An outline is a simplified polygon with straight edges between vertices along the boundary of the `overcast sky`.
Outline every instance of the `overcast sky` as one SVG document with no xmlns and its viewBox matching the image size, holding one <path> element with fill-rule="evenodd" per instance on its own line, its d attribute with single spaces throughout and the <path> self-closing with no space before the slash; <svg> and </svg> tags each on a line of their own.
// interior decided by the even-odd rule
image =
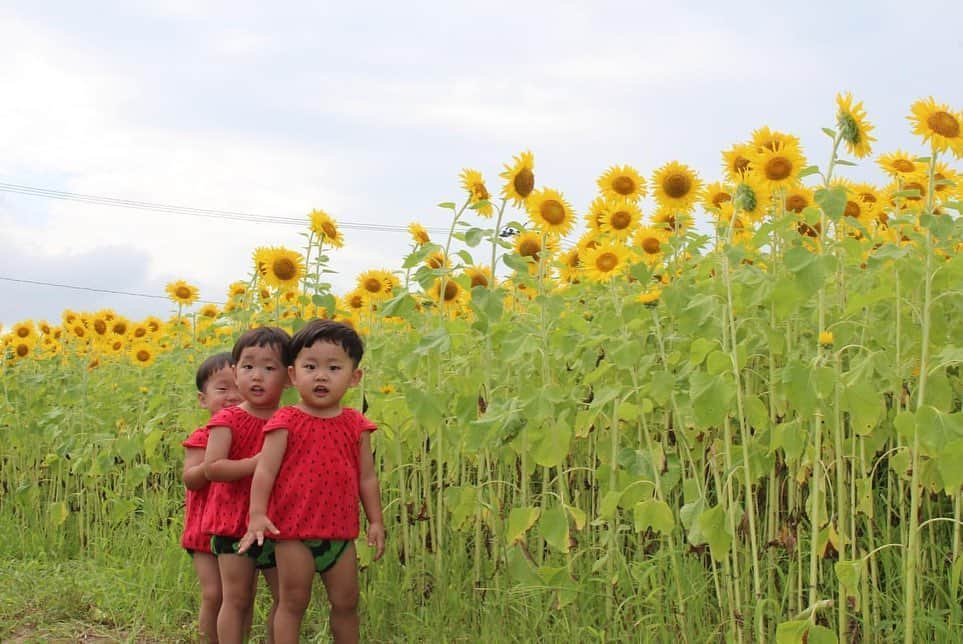
<svg viewBox="0 0 963 644">
<path fill-rule="evenodd" d="M 688 163 L 708 182 L 721 176 L 720 152 L 763 125 L 800 135 L 809 162 L 825 165 L 830 143 L 819 128 L 834 125 L 836 92 L 850 90 L 864 103 L 878 136 L 873 155 L 899 149 L 922 151 L 906 120 L 911 102 L 926 95 L 963 110 L 963 2 L 656 3 L 638 2 L 273 2 L 184 0 L 104 2 L 4 1 L 0 8 L 0 183 L 149 202 L 297 218 L 318 207 L 344 222 L 447 227 L 449 214 L 434 204 L 463 199 L 457 177 L 463 166 L 481 170 L 494 194 L 502 165 L 526 148 L 535 152 L 536 185 L 561 189 L 581 215 L 594 197 L 596 177 L 615 162 L 632 164 L 646 177 L 670 159 Z M 228 283 L 249 275 L 251 251 L 261 245 L 303 246 L 302 227 L 193 217 L 28 196 L 0 190 L 0 277 L 163 296 L 165 283 L 180 278 L 200 286 L 202 299 L 222 301 Z M 133 318 L 172 311 L 165 300 L 0 281 L 0 322 L 6 328 L 24 318 L 59 320 L 62 309 L 96 310 L 107 306 Z M 346 247 L 332 254 L 336 291 L 346 292 L 365 268 L 398 268 L 409 240 L 405 233 L 344 230 Z M 885 183 L 874 163 L 865 163 L 850 176 Z"/>
</svg>

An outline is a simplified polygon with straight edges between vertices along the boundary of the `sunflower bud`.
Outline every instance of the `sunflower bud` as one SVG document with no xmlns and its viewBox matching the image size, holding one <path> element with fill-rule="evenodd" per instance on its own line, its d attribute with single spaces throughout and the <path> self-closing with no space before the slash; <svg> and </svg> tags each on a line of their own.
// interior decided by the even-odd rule
<svg viewBox="0 0 963 644">
<path fill-rule="evenodd" d="M 818 338 L 818 343 L 823 347 L 827 348 L 832 346 L 834 341 L 833 333 L 830 331 L 820 331 Z"/>
</svg>

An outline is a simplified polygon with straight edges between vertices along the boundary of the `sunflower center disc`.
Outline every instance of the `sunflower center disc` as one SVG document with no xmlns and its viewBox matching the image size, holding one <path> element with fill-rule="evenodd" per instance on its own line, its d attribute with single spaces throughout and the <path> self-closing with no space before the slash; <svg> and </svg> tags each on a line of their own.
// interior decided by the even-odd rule
<svg viewBox="0 0 963 644">
<path fill-rule="evenodd" d="M 614 253 L 606 252 L 599 256 L 596 261 L 596 266 L 601 272 L 606 273 L 610 272 L 615 269 L 618 264 L 618 258 Z"/>
<path fill-rule="evenodd" d="M 364 286 L 365 290 L 371 293 L 379 293 L 382 289 L 382 283 L 378 278 L 370 277 L 364 281 Z"/>
<path fill-rule="evenodd" d="M 727 193 L 723 192 L 719 192 L 712 197 L 712 202 L 715 207 L 721 207 L 722 204 L 726 202 L 731 201 L 731 196 Z"/>
<path fill-rule="evenodd" d="M 29 346 L 25 344 L 17 344 L 16 351 L 17 355 L 21 358 L 26 357 L 29 353 Z"/>
<path fill-rule="evenodd" d="M 619 194 L 625 196 L 631 194 L 635 191 L 635 182 L 630 177 L 624 176 L 618 176 L 612 183 L 613 190 Z"/>
<path fill-rule="evenodd" d="M 845 207 L 844 211 L 844 215 L 848 217 L 856 218 L 860 215 L 861 210 L 858 204 L 853 201 L 848 200 Z"/>
<path fill-rule="evenodd" d="M 657 254 L 661 251 L 661 243 L 657 238 L 653 237 L 648 237 L 643 240 L 641 245 L 643 250 L 648 254 L 652 255 Z"/>
<path fill-rule="evenodd" d="M 150 358 L 150 353 L 145 350 L 139 350 L 136 355 L 137 360 L 141 362 L 147 362 Z"/>
<path fill-rule="evenodd" d="M 774 157 L 765 164 L 765 173 L 768 180 L 775 181 L 780 181 L 789 177 L 792 171 L 792 164 L 786 157 Z"/>
<path fill-rule="evenodd" d="M 515 175 L 513 182 L 513 186 L 518 195 L 525 199 L 534 190 L 534 174 L 529 168 L 524 168 Z"/>
<path fill-rule="evenodd" d="M 944 111 L 936 111 L 927 118 L 927 125 L 936 133 L 947 138 L 957 138 L 960 134 L 960 124 L 954 116 Z"/>
<path fill-rule="evenodd" d="M 907 196 L 906 199 L 908 200 L 917 201 L 921 199 L 924 193 L 924 189 L 921 183 L 917 182 L 909 182 L 903 186 L 904 190 L 915 190 L 919 191 L 919 196 Z"/>
<path fill-rule="evenodd" d="M 329 222 L 324 222 L 321 227 L 325 236 L 330 239 L 335 239 L 337 236 L 337 230 L 334 225 Z"/>
<path fill-rule="evenodd" d="M 626 211 L 618 211 L 611 216 L 611 226 L 616 230 L 624 230 L 630 225 L 632 218 L 630 213 Z"/>
<path fill-rule="evenodd" d="M 297 269 L 295 264 L 290 258 L 280 258 L 275 260 L 272 266 L 272 269 L 275 275 L 281 280 L 289 280 L 295 277 L 297 273 Z"/>
<path fill-rule="evenodd" d="M 490 195 L 487 189 L 483 183 L 475 183 L 472 187 L 473 194 L 477 200 L 489 200 Z"/>
<path fill-rule="evenodd" d="M 179 286 L 175 291 L 176 296 L 180 299 L 190 299 L 191 295 L 191 292 L 189 288 L 183 286 Z"/>
<path fill-rule="evenodd" d="M 808 202 L 803 196 L 796 194 L 789 196 L 786 201 L 786 206 L 788 210 L 796 213 L 800 213 L 808 206 Z"/>
<path fill-rule="evenodd" d="M 737 156 L 733 162 L 733 168 L 736 173 L 739 174 L 746 172 L 749 168 L 750 162 L 747 158 L 741 156 Z"/>
<path fill-rule="evenodd" d="M 668 176 L 663 183 L 663 187 L 666 193 L 669 197 L 677 199 L 685 196 L 691 189 L 691 179 L 685 174 L 679 173 L 675 173 Z"/>
<path fill-rule="evenodd" d="M 557 225 L 562 223 L 565 219 L 565 210 L 561 203 L 555 200 L 550 200 L 545 201 L 541 206 L 540 211 L 543 218 L 551 225 Z"/>
<path fill-rule="evenodd" d="M 106 332 L 107 328 L 105 322 L 101 320 L 96 320 L 94 323 L 94 328 L 97 333 L 102 335 Z"/>
<path fill-rule="evenodd" d="M 444 297 L 445 301 L 451 301 L 455 299 L 458 293 L 458 287 L 453 281 L 449 281 L 445 283 L 445 288 Z"/>
<path fill-rule="evenodd" d="M 525 257 L 531 257 L 537 260 L 538 258 L 538 254 L 541 249 L 540 242 L 533 240 L 524 240 L 519 248 L 519 254 Z"/>
<path fill-rule="evenodd" d="M 479 286 L 488 287 L 488 280 L 486 276 L 482 273 L 473 273 L 470 281 L 471 287 Z"/>
</svg>

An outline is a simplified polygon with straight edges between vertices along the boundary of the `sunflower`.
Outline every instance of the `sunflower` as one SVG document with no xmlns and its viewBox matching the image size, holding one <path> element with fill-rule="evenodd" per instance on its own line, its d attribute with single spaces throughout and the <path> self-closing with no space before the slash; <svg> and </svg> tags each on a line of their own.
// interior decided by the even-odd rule
<svg viewBox="0 0 963 644">
<path fill-rule="evenodd" d="M 597 182 L 600 192 L 605 198 L 610 200 L 621 199 L 636 202 L 645 197 L 646 191 L 645 181 L 634 168 L 628 165 L 614 165 L 598 178 Z"/>
<path fill-rule="evenodd" d="M 868 183 L 858 183 L 850 186 L 849 189 L 858 197 L 862 200 L 868 219 L 878 219 L 883 207 L 883 198 L 878 188 Z"/>
<path fill-rule="evenodd" d="M 53 331 L 53 327 L 48 321 L 44 320 L 37 321 L 37 328 L 42 335 L 50 335 Z"/>
<path fill-rule="evenodd" d="M 741 180 L 741 176 L 750 171 L 750 154 L 753 149 L 752 145 L 745 143 L 738 143 L 733 145 L 730 149 L 722 153 L 723 159 L 723 169 L 726 179 L 731 182 L 735 182 Z"/>
<path fill-rule="evenodd" d="M 957 158 L 963 157 L 963 113 L 951 110 L 947 104 L 937 104 L 932 97 L 916 101 L 911 107 L 911 114 L 908 118 L 913 125 L 913 133 L 923 137 L 924 142 L 930 142 L 934 151 L 942 151 L 951 150 Z"/>
<path fill-rule="evenodd" d="M 666 206 L 660 206 L 652 216 L 652 223 L 663 228 L 670 233 L 675 234 L 683 234 L 690 226 L 693 222 L 691 217 L 687 211 L 681 211 L 675 208 Z"/>
<path fill-rule="evenodd" d="M 411 235 L 413 241 L 418 247 L 431 242 L 430 237 L 427 231 L 420 223 L 413 222 L 408 225 L 408 230 Z"/>
<path fill-rule="evenodd" d="M 366 297 L 373 301 L 379 301 L 387 299 L 391 296 L 394 288 L 399 285 L 398 280 L 388 270 L 369 270 L 360 274 L 357 279 L 357 290 L 363 291 Z"/>
<path fill-rule="evenodd" d="M 702 204 L 703 208 L 706 212 L 719 214 L 718 213 L 723 203 L 731 202 L 732 196 L 730 187 L 720 182 L 713 182 L 705 187 L 702 192 Z"/>
<path fill-rule="evenodd" d="M 915 160 L 914 156 L 900 150 L 894 152 L 882 155 L 877 159 L 877 163 L 882 169 L 887 174 L 894 179 L 912 174 L 917 171 L 918 164 Z"/>
<path fill-rule="evenodd" d="M 492 217 L 494 209 L 489 200 L 490 194 L 486 187 L 482 176 L 479 171 L 471 169 L 463 169 L 460 175 L 462 186 L 469 195 L 470 204 L 474 205 L 484 201 L 486 203 L 474 209 L 480 214 L 485 217 Z"/>
<path fill-rule="evenodd" d="M 546 188 L 532 193 L 526 202 L 530 219 L 543 231 L 547 233 L 554 233 L 564 236 L 570 231 L 574 224 L 574 214 L 571 207 L 560 192 L 550 188 Z"/>
<path fill-rule="evenodd" d="M 954 192 L 954 188 L 960 186 L 960 176 L 957 172 L 944 162 L 938 161 L 934 169 L 934 183 L 933 190 L 937 198 L 946 198 Z M 921 183 L 924 185 L 929 185 L 929 179 L 928 168 L 920 168 L 917 172 L 910 176 L 909 181 Z"/>
<path fill-rule="evenodd" d="M 624 245 L 616 243 L 604 243 L 586 253 L 581 262 L 583 272 L 589 280 L 600 282 L 607 282 L 624 272 L 628 262 L 629 251 Z"/>
<path fill-rule="evenodd" d="M 144 323 L 152 334 L 156 334 L 160 332 L 164 327 L 164 323 L 158 318 L 154 316 L 149 316 L 144 319 Z"/>
<path fill-rule="evenodd" d="M 807 163 L 798 146 L 791 142 L 775 141 L 771 147 L 759 146 L 750 154 L 751 168 L 750 174 L 754 176 L 759 184 L 767 186 L 772 191 L 782 188 L 795 185 L 799 182 L 799 173 Z"/>
<path fill-rule="evenodd" d="M 795 147 L 796 149 L 800 149 L 800 142 L 798 137 L 777 131 L 770 130 L 767 125 L 753 132 L 751 143 L 752 148 L 765 148 L 770 150 L 774 150 L 777 144 L 781 144 Z"/>
<path fill-rule="evenodd" d="M 702 184 L 696 173 L 687 166 L 675 161 L 666 164 L 654 173 L 652 180 L 653 194 L 660 206 L 671 208 L 681 211 L 686 212 L 690 209 L 698 197 Z"/>
<path fill-rule="evenodd" d="M 171 301 L 180 305 L 189 306 L 195 302 L 199 297 L 199 289 L 183 280 L 177 280 L 166 285 L 166 291 Z"/>
<path fill-rule="evenodd" d="M 590 230 L 584 234 L 576 243 L 577 249 L 582 253 L 597 246 L 601 243 L 600 237 L 598 233 Z"/>
<path fill-rule="evenodd" d="M 90 335 L 88 328 L 87 320 L 80 316 L 75 316 L 72 325 L 66 326 L 66 330 L 74 337 L 79 340 L 84 341 L 89 340 Z"/>
<path fill-rule="evenodd" d="M 605 210 L 603 211 L 600 228 L 602 232 L 620 240 L 625 240 L 639 224 L 642 218 L 642 212 L 634 202 L 621 199 L 616 200 L 607 200 Z"/>
<path fill-rule="evenodd" d="M 664 228 L 658 227 L 642 227 L 637 230 L 633 239 L 633 245 L 643 262 L 649 266 L 653 266 L 661 262 L 663 255 L 662 246 L 668 242 L 669 234 Z"/>
<path fill-rule="evenodd" d="M 552 255 L 557 249 L 557 241 L 553 236 L 541 234 L 535 231 L 525 231 L 516 236 L 514 243 L 515 252 L 520 256 L 524 258 L 530 258 L 537 264 L 544 250 L 548 255 Z"/>
<path fill-rule="evenodd" d="M 344 295 L 343 300 L 343 305 L 338 308 L 352 312 L 359 312 L 367 308 L 370 301 L 366 296 L 365 292 L 358 289 L 356 289 Z"/>
<path fill-rule="evenodd" d="M 14 339 L 10 344 L 11 356 L 14 361 L 25 359 L 33 353 L 36 344 L 17 339 Z"/>
<path fill-rule="evenodd" d="M 588 211 L 584 217 L 586 224 L 590 231 L 597 232 L 601 231 L 602 220 L 604 216 L 607 205 L 606 199 L 602 197 L 597 197 L 591 203 Z"/>
<path fill-rule="evenodd" d="M 814 200 L 812 191 L 804 186 L 799 185 L 790 188 L 785 192 L 784 197 L 785 209 L 800 215 L 804 209 L 813 205 Z"/>
<path fill-rule="evenodd" d="M 245 281 L 235 281 L 228 286 L 228 291 L 227 293 L 229 298 L 238 298 L 247 295 L 248 285 Z"/>
<path fill-rule="evenodd" d="M 636 299 L 639 302 L 647 306 L 654 307 L 657 305 L 662 293 L 661 289 L 656 287 L 652 287 L 638 295 Z"/>
<path fill-rule="evenodd" d="M 267 285 L 279 288 L 292 288 L 297 286 L 304 274 L 304 260 L 302 255 L 295 251 L 281 247 L 270 250 L 270 254 L 266 255 L 261 275 Z"/>
<path fill-rule="evenodd" d="M 867 157 L 871 152 L 871 143 L 877 140 L 868 133 L 875 127 L 866 121 L 866 116 L 862 101 L 853 104 L 851 92 L 847 92 L 843 94 L 837 94 L 836 101 L 838 107 L 837 118 L 837 125 L 839 133 L 846 145 L 848 151 L 857 158 Z"/>
<path fill-rule="evenodd" d="M 142 367 L 147 367 L 154 363 L 156 356 L 156 351 L 152 346 L 146 343 L 139 343 L 131 347 L 129 354 L 131 361 Z"/>
<path fill-rule="evenodd" d="M 75 311 L 67 309 L 63 311 L 61 318 L 63 327 L 68 327 L 72 326 L 81 316 L 81 314 Z"/>
<path fill-rule="evenodd" d="M 92 316 L 90 326 L 94 336 L 100 338 L 106 337 L 110 329 L 109 326 L 110 311 L 105 309 L 97 312 Z"/>
<path fill-rule="evenodd" d="M 431 253 L 424 258 L 424 264 L 431 269 L 438 269 L 450 267 L 450 262 L 446 257 L 444 251 L 439 250 Z"/>
<path fill-rule="evenodd" d="M 444 305 L 447 307 L 453 307 L 457 309 L 467 304 L 469 295 L 459 283 L 450 278 L 444 279 Z M 441 302 L 441 286 L 442 278 L 437 278 L 428 292 L 429 297 L 436 302 Z"/>
<path fill-rule="evenodd" d="M 487 287 L 491 284 L 491 271 L 489 267 L 475 266 L 466 266 L 464 272 L 468 279 L 470 289 L 476 286 Z"/>
<path fill-rule="evenodd" d="M 216 304 L 210 303 L 202 306 L 198 312 L 199 316 L 203 318 L 213 319 L 219 316 L 219 310 Z"/>
<path fill-rule="evenodd" d="M 12 327 L 11 332 L 12 337 L 21 342 L 27 342 L 35 345 L 39 338 L 36 329 L 32 320 L 29 321 L 19 322 Z"/>
<path fill-rule="evenodd" d="M 132 326 L 130 334 L 130 337 L 135 340 L 141 340 L 149 335 L 149 330 L 146 324 L 142 323 L 137 323 Z"/>
<path fill-rule="evenodd" d="M 578 281 L 581 266 L 580 259 L 580 248 L 576 246 L 564 252 L 558 257 L 559 275 L 560 281 L 567 283 L 577 283 Z"/>
<path fill-rule="evenodd" d="M 319 238 L 322 243 L 326 242 L 333 247 L 343 247 L 344 241 L 335 221 L 327 213 L 322 210 L 312 210 L 309 214 L 311 232 Z"/>
<path fill-rule="evenodd" d="M 523 205 L 534 189 L 534 156 L 529 150 L 513 157 L 513 163 L 504 165 L 505 170 L 499 176 L 507 181 L 502 188 L 502 196 L 507 200 L 511 200 L 514 206 L 518 207 Z"/>
</svg>

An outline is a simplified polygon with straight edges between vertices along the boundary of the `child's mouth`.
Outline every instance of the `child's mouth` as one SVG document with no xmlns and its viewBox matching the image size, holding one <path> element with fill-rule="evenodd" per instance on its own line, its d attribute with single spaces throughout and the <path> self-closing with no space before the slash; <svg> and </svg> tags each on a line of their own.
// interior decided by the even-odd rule
<svg viewBox="0 0 963 644">
<path fill-rule="evenodd" d="M 326 387 L 320 386 L 316 387 L 315 387 L 314 391 L 316 395 L 321 396 L 327 395 L 328 391 L 329 391 Z"/>
</svg>

